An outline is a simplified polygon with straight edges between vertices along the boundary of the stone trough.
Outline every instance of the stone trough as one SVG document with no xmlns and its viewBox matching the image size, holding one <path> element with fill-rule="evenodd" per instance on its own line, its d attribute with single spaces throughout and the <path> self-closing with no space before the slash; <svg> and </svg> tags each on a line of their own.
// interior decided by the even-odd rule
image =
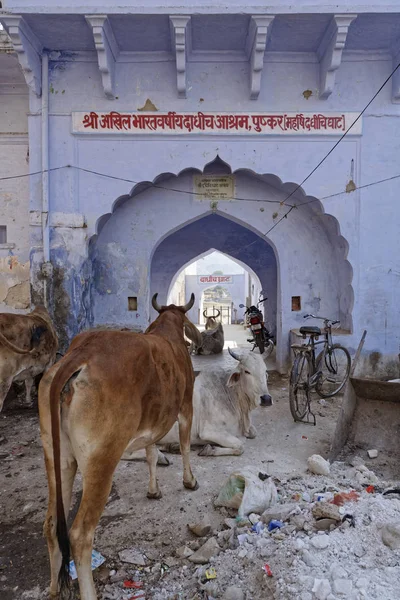
<svg viewBox="0 0 400 600">
<path fill-rule="evenodd" d="M 373 448 L 400 458 L 400 380 L 390 381 L 354 377 L 350 377 L 344 392 L 343 400 L 330 450 L 329 460 L 335 460 L 347 443 L 366 450 Z"/>
</svg>

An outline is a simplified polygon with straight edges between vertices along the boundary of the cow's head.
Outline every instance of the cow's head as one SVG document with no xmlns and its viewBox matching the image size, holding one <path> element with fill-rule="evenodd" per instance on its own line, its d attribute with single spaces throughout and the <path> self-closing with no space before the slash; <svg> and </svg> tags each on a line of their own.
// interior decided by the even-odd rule
<svg viewBox="0 0 400 600">
<path fill-rule="evenodd" d="M 227 386 L 231 387 L 240 385 L 242 393 L 247 399 L 250 411 L 261 405 L 265 407 L 273 405 L 273 401 L 268 389 L 268 376 L 265 363 L 262 355 L 251 352 L 243 352 L 237 353 L 228 348 L 230 354 L 238 363 L 235 370 L 228 379 Z"/>
<path fill-rule="evenodd" d="M 158 294 L 154 294 L 152 301 L 153 308 L 158 312 L 160 316 L 157 320 L 150 324 L 145 333 L 150 333 L 157 327 L 157 323 L 162 316 L 167 314 L 171 323 L 182 328 L 182 339 L 184 343 L 183 331 L 187 337 L 197 345 L 201 345 L 201 335 L 199 331 L 187 317 L 186 314 L 193 306 L 196 298 L 192 292 L 189 302 L 183 306 L 170 305 L 166 306 L 160 306 L 157 301 Z"/>
<path fill-rule="evenodd" d="M 218 323 L 216 319 L 220 316 L 220 312 L 217 308 L 217 314 L 214 314 L 214 309 L 213 311 L 213 315 L 209 316 L 207 316 L 207 310 L 203 311 L 203 315 L 205 319 L 205 328 L 206 330 L 213 329 L 217 327 Z"/>
</svg>

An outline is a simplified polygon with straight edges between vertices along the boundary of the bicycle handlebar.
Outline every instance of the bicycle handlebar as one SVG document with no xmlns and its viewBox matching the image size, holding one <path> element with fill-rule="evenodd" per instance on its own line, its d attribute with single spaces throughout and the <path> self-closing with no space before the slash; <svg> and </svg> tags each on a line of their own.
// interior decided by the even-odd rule
<svg viewBox="0 0 400 600">
<path fill-rule="evenodd" d="M 340 323 L 340 321 L 338 320 L 333 320 L 333 321 L 328 318 L 322 317 L 317 316 L 312 314 L 307 314 L 302 318 L 306 319 L 309 318 L 313 318 L 317 319 L 322 320 L 326 323 L 331 323 L 331 325 L 334 325 Z"/>
</svg>

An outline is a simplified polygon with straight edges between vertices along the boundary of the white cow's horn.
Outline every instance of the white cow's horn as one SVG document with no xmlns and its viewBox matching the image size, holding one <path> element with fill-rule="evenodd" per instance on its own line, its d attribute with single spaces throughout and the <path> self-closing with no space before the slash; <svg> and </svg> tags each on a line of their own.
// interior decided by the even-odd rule
<svg viewBox="0 0 400 600">
<path fill-rule="evenodd" d="M 156 310 L 159 314 L 160 312 L 162 307 L 158 305 L 157 300 L 158 293 L 155 293 L 152 298 L 152 305 L 155 311 Z"/>
<path fill-rule="evenodd" d="M 182 308 L 185 313 L 189 311 L 193 306 L 195 301 L 195 296 L 193 292 L 191 295 L 191 297 L 188 303 L 182 307 Z"/>
<path fill-rule="evenodd" d="M 236 354 L 228 347 L 228 351 L 229 353 L 232 357 L 233 358 L 238 361 L 240 361 L 240 359 L 238 355 Z"/>
</svg>

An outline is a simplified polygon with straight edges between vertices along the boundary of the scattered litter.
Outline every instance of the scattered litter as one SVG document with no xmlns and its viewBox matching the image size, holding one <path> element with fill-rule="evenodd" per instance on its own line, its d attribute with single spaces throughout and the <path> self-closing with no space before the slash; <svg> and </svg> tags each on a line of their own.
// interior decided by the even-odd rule
<svg viewBox="0 0 400 600">
<path fill-rule="evenodd" d="M 269 507 L 277 503 L 277 491 L 275 485 L 269 476 L 252 467 L 246 467 L 231 474 L 223 486 L 215 503 L 215 506 L 221 506 L 238 509 L 238 516 L 243 517 L 253 513 L 260 514 Z M 266 477 L 263 481 L 260 475 L 266 475 Z"/>
<path fill-rule="evenodd" d="M 342 519 L 342 521 L 343 523 L 347 521 L 350 525 L 351 527 L 355 527 L 355 520 L 353 515 L 349 514 L 345 514 Z"/>
<path fill-rule="evenodd" d="M 370 485 L 366 487 L 366 492 L 369 493 L 375 493 L 375 487 L 372 485 Z"/>
<path fill-rule="evenodd" d="M 281 521 L 275 520 L 271 520 L 269 524 L 268 525 L 268 531 L 272 531 L 276 529 L 279 529 L 283 527 L 283 523 Z"/>
<path fill-rule="evenodd" d="M 263 568 L 266 573 L 268 577 L 272 577 L 273 576 L 270 566 L 267 564 L 265 564 Z"/>
<path fill-rule="evenodd" d="M 308 440 L 308 437 L 304 435 L 302 435 L 302 439 Z"/>
<path fill-rule="evenodd" d="M 143 583 L 142 582 L 138 582 L 131 580 L 125 580 L 123 583 L 124 588 L 130 588 L 139 589 L 143 587 Z"/>
<path fill-rule="evenodd" d="M 378 454 L 378 450 L 374 449 L 372 449 L 367 451 L 368 456 L 370 459 L 377 458 Z"/>
<path fill-rule="evenodd" d="M 217 578 L 217 574 L 215 568 L 211 567 L 209 569 L 205 571 L 205 575 L 208 581 L 209 580 L 215 579 Z"/>
<path fill-rule="evenodd" d="M 126 549 L 120 552 L 119 553 L 119 559 L 123 562 L 131 564 L 138 566 L 146 566 L 146 561 L 144 555 L 136 548 L 129 548 L 131 549 Z"/>
<path fill-rule="evenodd" d="M 400 522 L 395 523 L 389 523 L 385 525 L 382 529 L 381 533 L 382 537 L 382 540 L 385 545 L 389 547 L 393 550 L 400 548 Z"/>
<path fill-rule="evenodd" d="M 145 598 L 145 592 L 138 592 L 138 593 L 131 596 L 129 596 L 128 600 L 135 600 L 141 598 Z"/>
<path fill-rule="evenodd" d="M 262 523 L 259 521 L 253 525 L 251 529 L 251 531 L 255 532 L 255 533 L 259 534 L 263 531 L 264 527 L 263 523 Z"/>
<path fill-rule="evenodd" d="M 400 495 L 400 488 L 391 488 L 383 492 L 383 494 L 384 496 L 392 494 L 395 494 Z"/>
<path fill-rule="evenodd" d="M 359 494 L 355 491 L 353 490 L 348 493 L 344 492 L 339 493 L 334 495 L 334 500 L 333 498 L 332 503 L 338 506 L 342 506 L 347 502 L 353 502 L 353 501 L 357 502 L 359 499 Z"/>
<path fill-rule="evenodd" d="M 330 466 L 329 462 L 325 460 L 322 456 L 316 454 L 309 457 L 307 461 L 308 469 L 313 473 L 319 475 L 329 475 L 330 471 Z"/>
<path fill-rule="evenodd" d="M 92 570 L 96 569 L 104 563 L 106 559 L 98 552 L 96 550 L 92 550 L 92 555 L 91 566 Z M 75 564 L 73 560 L 69 562 L 69 573 L 72 580 L 74 580 L 78 578 Z"/>
</svg>

